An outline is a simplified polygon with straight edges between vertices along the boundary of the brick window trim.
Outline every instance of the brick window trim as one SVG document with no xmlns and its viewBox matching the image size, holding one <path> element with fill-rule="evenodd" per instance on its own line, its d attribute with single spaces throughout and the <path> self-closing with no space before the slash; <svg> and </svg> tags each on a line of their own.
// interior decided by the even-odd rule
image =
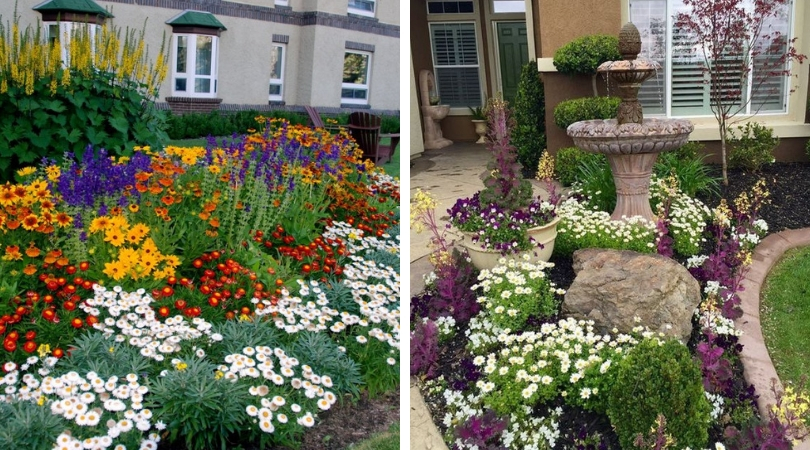
<svg viewBox="0 0 810 450">
<path fill-rule="evenodd" d="M 165 99 L 172 113 L 175 114 L 180 115 L 188 113 L 209 113 L 213 111 L 219 110 L 222 99 L 218 98 L 175 97 L 166 97 Z"/>
</svg>

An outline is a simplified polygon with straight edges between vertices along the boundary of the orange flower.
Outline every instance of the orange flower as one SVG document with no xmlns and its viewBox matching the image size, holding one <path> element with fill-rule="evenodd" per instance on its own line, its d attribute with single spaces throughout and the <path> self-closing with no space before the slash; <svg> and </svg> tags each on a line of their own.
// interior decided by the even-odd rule
<svg viewBox="0 0 810 450">
<path fill-rule="evenodd" d="M 208 220 L 210 217 L 210 213 L 206 212 L 200 212 L 198 215 L 198 217 L 202 220 Z"/>
<path fill-rule="evenodd" d="M 115 216 L 121 215 L 122 213 L 123 212 L 121 207 L 117 206 L 116 206 L 110 209 L 110 215 Z"/>
<path fill-rule="evenodd" d="M 32 242 L 29 247 L 26 251 L 26 255 L 31 258 L 35 258 L 39 256 L 41 253 L 40 249 L 37 248 L 33 242 Z"/>
<path fill-rule="evenodd" d="M 207 236 L 212 237 L 216 237 L 218 236 L 218 232 L 215 230 L 206 230 L 205 233 Z"/>
<path fill-rule="evenodd" d="M 39 226 L 39 219 L 35 214 L 30 214 L 23 218 L 22 225 L 25 230 L 31 231 Z"/>
<path fill-rule="evenodd" d="M 144 172 L 140 171 L 142 172 L 138 172 L 135 176 L 135 179 L 140 182 L 143 182 L 148 180 L 152 175 L 152 173 Z"/>
<path fill-rule="evenodd" d="M 145 185 L 139 182 L 140 183 L 136 183 L 135 188 L 139 193 L 145 193 L 148 189 L 149 188 Z"/>
<path fill-rule="evenodd" d="M 21 185 L 19 185 L 15 187 L 14 186 L 13 191 L 14 194 L 17 198 L 22 199 L 26 197 L 27 191 L 25 187 Z"/>
<path fill-rule="evenodd" d="M 139 209 L 139 207 L 138 205 L 133 203 L 128 206 L 129 211 L 133 213 L 137 213 Z"/>
<path fill-rule="evenodd" d="M 46 210 L 50 210 L 54 208 L 55 204 L 51 201 L 48 199 L 42 199 L 40 203 L 41 209 Z"/>
<path fill-rule="evenodd" d="M 5 250 L 5 254 L 2 259 L 5 260 L 22 260 L 22 255 L 19 250 L 19 246 L 13 245 L 11 246 L 7 246 Z"/>
<path fill-rule="evenodd" d="M 36 273 L 37 269 L 33 264 L 28 264 L 23 270 L 23 274 L 30 276 Z"/>
<path fill-rule="evenodd" d="M 56 217 L 56 221 L 59 225 L 61 227 L 66 227 L 72 223 L 73 219 L 72 217 L 71 217 L 67 214 L 63 212 L 59 212 Z"/>
<path fill-rule="evenodd" d="M 173 180 L 170 178 L 164 178 L 166 177 L 158 179 L 158 183 L 164 186 L 164 187 L 168 187 L 172 185 L 173 184 Z"/>
<path fill-rule="evenodd" d="M 220 226 L 220 222 L 218 218 L 214 217 L 208 222 L 211 227 L 216 228 Z"/>
<path fill-rule="evenodd" d="M 280 199 L 274 199 L 273 202 L 273 206 L 275 207 L 279 207 L 281 206 L 281 202 Z"/>
<path fill-rule="evenodd" d="M 155 195 L 160 194 L 163 190 L 164 189 L 157 185 L 151 185 L 148 190 L 149 192 L 150 193 Z"/>
<path fill-rule="evenodd" d="M 169 195 L 166 195 L 161 198 L 161 202 L 167 206 L 171 206 L 174 202 L 174 198 L 173 197 Z"/>
</svg>

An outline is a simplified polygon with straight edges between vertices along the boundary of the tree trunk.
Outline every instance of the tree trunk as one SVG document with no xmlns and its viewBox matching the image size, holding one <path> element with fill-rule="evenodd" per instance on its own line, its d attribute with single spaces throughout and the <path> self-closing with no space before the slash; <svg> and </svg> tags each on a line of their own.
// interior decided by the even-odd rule
<svg viewBox="0 0 810 450">
<path fill-rule="evenodd" d="M 591 78 L 592 78 L 592 83 L 593 95 L 594 97 L 598 97 L 599 96 L 597 86 L 597 74 L 593 74 Z"/>
<path fill-rule="evenodd" d="M 720 124 L 721 149 L 722 169 L 722 176 L 724 185 L 728 187 L 727 164 L 727 141 L 726 137 L 727 129 L 727 125 L 725 119 L 721 119 Z"/>
</svg>

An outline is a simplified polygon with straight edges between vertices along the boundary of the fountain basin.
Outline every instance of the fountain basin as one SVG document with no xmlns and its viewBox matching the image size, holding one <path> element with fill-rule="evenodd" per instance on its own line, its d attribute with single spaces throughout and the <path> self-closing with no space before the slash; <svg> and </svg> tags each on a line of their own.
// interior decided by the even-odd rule
<svg viewBox="0 0 810 450">
<path fill-rule="evenodd" d="M 689 135 L 695 128 L 690 121 L 681 119 L 667 119 L 645 118 L 641 124 L 633 123 L 619 124 L 616 119 L 598 120 L 589 120 L 574 123 L 568 127 L 567 133 L 573 140 L 575 145 L 585 151 L 610 155 L 627 155 L 645 153 L 657 153 L 678 148 L 687 143 Z"/>
</svg>

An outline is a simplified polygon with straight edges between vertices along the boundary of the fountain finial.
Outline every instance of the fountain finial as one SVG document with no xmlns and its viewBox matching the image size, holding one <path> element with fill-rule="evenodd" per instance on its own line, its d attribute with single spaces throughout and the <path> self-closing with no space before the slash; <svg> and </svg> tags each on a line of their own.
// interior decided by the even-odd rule
<svg viewBox="0 0 810 450">
<path fill-rule="evenodd" d="M 619 51 L 625 61 L 635 60 L 641 51 L 641 38 L 640 33 L 637 28 L 632 22 L 627 22 L 621 29 L 619 34 L 618 45 Z"/>
</svg>

